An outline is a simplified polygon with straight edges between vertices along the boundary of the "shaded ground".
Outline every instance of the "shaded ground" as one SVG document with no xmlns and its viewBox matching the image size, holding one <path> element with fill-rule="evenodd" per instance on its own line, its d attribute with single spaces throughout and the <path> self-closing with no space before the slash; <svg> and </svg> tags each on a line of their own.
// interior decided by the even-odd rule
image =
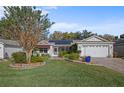
<svg viewBox="0 0 124 93">
<path fill-rule="evenodd" d="M 124 86 L 124 74 L 119 73 L 110 69 L 105 68 L 105 67 L 90 65 L 76 63 L 64 61 L 60 61 L 51 60 L 47 61 L 47 64 L 42 67 L 32 69 L 24 70 L 16 70 L 9 67 L 7 66 L 11 63 L 9 62 L 4 62 L 0 63 L 0 86 L 7 87 L 7 86 L 16 87 L 78 87 L 89 86 L 87 87 L 98 86 L 112 86 Z"/>
<path fill-rule="evenodd" d="M 107 67 L 108 68 L 112 69 L 119 72 L 124 73 L 124 59 L 116 58 L 92 58 L 93 63 L 96 64 Z"/>
</svg>

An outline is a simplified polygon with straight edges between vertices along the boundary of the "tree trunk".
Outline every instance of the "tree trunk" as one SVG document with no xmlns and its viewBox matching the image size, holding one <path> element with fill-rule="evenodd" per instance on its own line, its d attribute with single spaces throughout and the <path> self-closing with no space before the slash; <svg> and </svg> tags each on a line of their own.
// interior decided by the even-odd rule
<svg viewBox="0 0 124 93">
<path fill-rule="evenodd" d="M 28 51 L 26 51 L 26 61 L 29 65 L 31 62 L 32 50 L 32 49 Z"/>
</svg>

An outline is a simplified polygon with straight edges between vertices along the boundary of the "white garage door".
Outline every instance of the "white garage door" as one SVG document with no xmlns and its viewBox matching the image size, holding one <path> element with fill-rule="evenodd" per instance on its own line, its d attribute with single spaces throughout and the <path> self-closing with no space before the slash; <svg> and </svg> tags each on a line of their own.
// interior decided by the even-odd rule
<svg viewBox="0 0 124 93">
<path fill-rule="evenodd" d="M 100 46 L 102 45 L 96 45 L 98 46 L 93 45 L 95 46 L 85 46 L 82 50 L 82 55 L 85 56 L 98 57 L 108 57 L 108 46 L 104 45 Z"/>
</svg>

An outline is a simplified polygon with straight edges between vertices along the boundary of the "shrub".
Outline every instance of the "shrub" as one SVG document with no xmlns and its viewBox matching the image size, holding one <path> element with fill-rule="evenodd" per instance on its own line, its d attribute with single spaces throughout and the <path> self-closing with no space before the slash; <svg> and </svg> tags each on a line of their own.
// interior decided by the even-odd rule
<svg viewBox="0 0 124 93">
<path fill-rule="evenodd" d="M 43 60 L 48 60 L 50 57 L 50 55 L 48 54 L 42 54 L 41 56 Z"/>
<path fill-rule="evenodd" d="M 85 61 L 86 56 L 83 56 L 82 58 L 82 62 L 86 62 Z"/>
<path fill-rule="evenodd" d="M 38 62 L 43 62 L 43 58 L 40 56 L 32 56 L 31 59 L 32 64 L 33 63 Z"/>
<path fill-rule="evenodd" d="M 49 59 L 50 55 L 48 54 L 43 54 L 40 56 L 44 57 L 48 57 Z"/>
<path fill-rule="evenodd" d="M 81 50 L 78 50 L 77 53 L 80 54 L 81 52 Z"/>
<path fill-rule="evenodd" d="M 68 58 L 72 60 L 76 60 L 79 59 L 79 54 L 77 53 L 73 53 L 69 54 Z"/>
<path fill-rule="evenodd" d="M 73 44 L 70 48 L 70 53 L 77 53 L 77 44 Z"/>
<path fill-rule="evenodd" d="M 59 53 L 59 57 L 64 57 L 64 55 L 68 54 L 67 51 L 60 51 Z"/>
<path fill-rule="evenodd" d="M 26 53 L 24 52 L 15 52 L 17 53 L 13 53 L 12 56 L 14 60 L 15 63 L 26 63 Z M 33 63 L 38 62 L 43 62 L 44 57 L 38 56 L 32 56 L 31 59 L 32 64 Z"/>
<path fill-rule="evenodd" d="M 25 63 L 26 61 L 26 53 L 24 52 L 16 52 L 12 54 L 12 56 L 14 60 L 15 63 Z"/>
<path fill-rule="evenodd" d="M 114 52 L 113 55 L 114 58 L 118 58 L 122 56 L 118 56 L 120 55 L 116 52 Z"/>
<path fill-rule="evenodd" d="M 69 57 L 69 54 L 65 54 L 64 57 L 67 58 Z"/>
</svg>

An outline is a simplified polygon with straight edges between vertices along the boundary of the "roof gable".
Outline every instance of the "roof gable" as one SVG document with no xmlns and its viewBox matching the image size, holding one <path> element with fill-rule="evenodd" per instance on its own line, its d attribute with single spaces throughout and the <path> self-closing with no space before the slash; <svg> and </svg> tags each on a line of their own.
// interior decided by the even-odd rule
<svg viewBox="0 0 124 93">
<path fill-rule="evenodd" d="M 0 39 L 0 43 L 1 42 L 6 45 L 11 46 L 20 46 L 18 42 L 13 40 Z"/>
<path fill-rule="evenodd" d="M 81 41 L 86 41 L 97 42 L 95 41 L 102 42 L 108 42 L 108 40 L 107 40 L 95 35 L 92 36 Z"/>
</svg>

